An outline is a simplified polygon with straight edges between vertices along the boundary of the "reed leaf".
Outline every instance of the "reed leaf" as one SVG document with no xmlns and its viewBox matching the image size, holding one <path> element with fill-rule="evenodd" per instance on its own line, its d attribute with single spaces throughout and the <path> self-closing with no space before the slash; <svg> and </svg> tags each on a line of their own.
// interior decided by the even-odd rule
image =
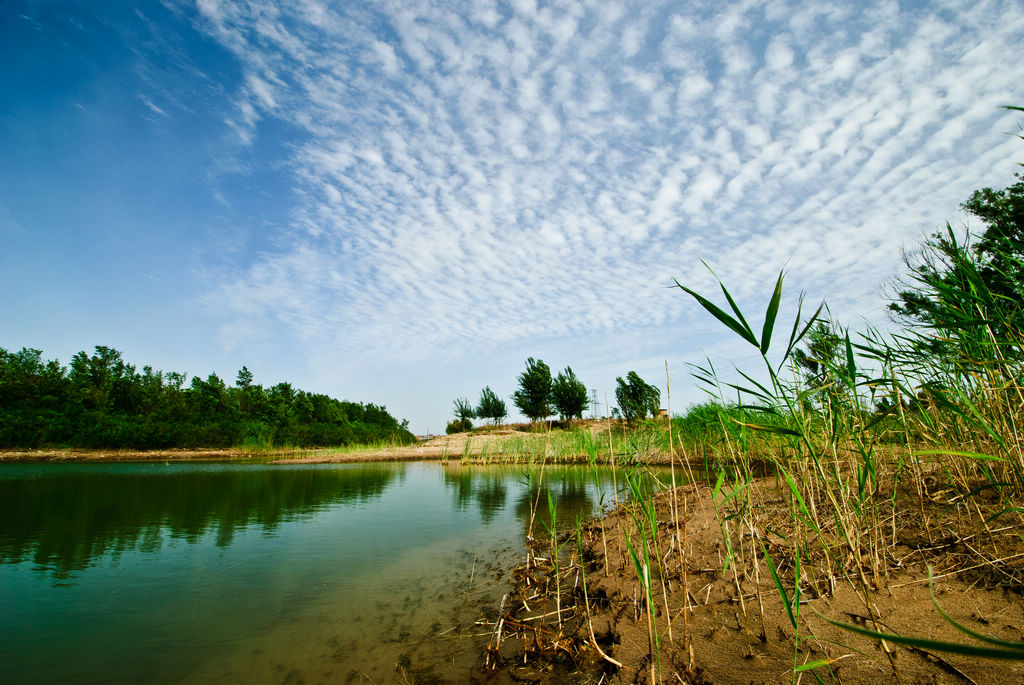
<svg viewBox="0 0 1024 685">
<path fill-rule="evenodd" d="M 747 423 L 732 419 L 736 423 L 756 431 L 760 431 L 775 434 L 794 436 L 800 438 L 804 437 L 802 433 L 796 430 L 786 427 L 767 424 L 763 424 Z"/>
<path fill-rule="evenodd" d="M 794 669 L 795 672 L 802 672 L 829 665 L 836 662 L 838 659 L 822 659 L 802 664 Z"/>
<path fill-rule="evenodd" d="M 942 449 L 934 450 L 919 450 L 914 453 L 918 455 L 953 455 L 988 461 L 1004 462 L 1008 459 L 982 453 L 966 451 Z"/>
<path fill-rule="evenodd" d="M 848 631 L 868 637 L 893 643 L 906 645 L 927 651 L 936 651 L 974 657 L 992 658 L 1004 660 L 1024 661 L 1024 644 L 1018 649 L 1004 649 L 971 645 L 931 639 L 910 637 L 877 631 L 828 618 L 812 607 L 813 611 L 823 620 L 830 624 Z"/>
<path fill-rule="evenodd" d="M 746 394 L 762 400 L 762 401 L 769 402 L 773 399 L 771 396 L 744 386 L 740 386 L 732 383 L 725 383 L 724 386 L 732 388 L 742 394 Z"/>
<path fill-rule="evenodd" d="M 676 285 L 696 299 L 699 304 L 712 315 L 745 340 L 755 347 L 759 347 L 759 342 L 745 321 L 742 323 L 728 314 L 716 305 L 691 289 L 675 281 Z"/>
<path fill-rule="evenodd" d="M 762 355 L 766 354 L 770 345 L 773 331 L 779 308 L 781 297 L 784 273 L 780 271 L 771 299 L 766 310 L 765 319 L 762 330 L 760 349 Z"/>
<path fill-rule="evenodd" d="M 784 608 L 791 623 L 794 629 L 798 629 L 797 619 L 793 611 L 793 606 L 788 594 L 784 588 L 778 574 L 776 565 L 763 542 L 760 544 L 767 563 L 778 594 L 783 603 Z"/>
<path fill-rule="evenodd" d="M 991 522 L 999 518 L 1005 514 L 1010 513 L 1019 513 L 1024 514 L 1024 508 L 1016 507 L 1008 507 L 985 519 L 986 524 Z"/>
<path fill-rule="evenodd" d="M 778 368 L 781 369 L 782 365 L 789 359 L 793 351 L 805 336 L 813 325 L 819 318 L 825 306 L 824 302 L 821 303 L 816 311 L 805 324 L 802 329 L 799 328 L 803 299 L 803 294 L 801 294 L 800 301 L 792 329 L 789 342 L 784 356 L 780 363 Z"/>
</svg>

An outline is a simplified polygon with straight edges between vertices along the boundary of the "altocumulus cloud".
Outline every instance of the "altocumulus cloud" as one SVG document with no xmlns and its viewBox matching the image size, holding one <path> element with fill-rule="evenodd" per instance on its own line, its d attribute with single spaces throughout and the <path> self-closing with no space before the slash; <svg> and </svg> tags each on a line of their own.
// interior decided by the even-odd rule
<svg viewBox="0 0 1024 685">
<path fill-rule="evenodd" d="M 1021 149 L 1007 132 L 1016 120 L 998 107 L 1020 101 L 1018 64 L 1024 63 L 1024 8 L 1018 2 L 862 3 L 495 2 L 339 3 L 200 0 L 197 27 L 232 53 L 243 71 L 227 122 L 243 147 L 259 140 L 269 122 L 291 133 L 277 163 L 287 169 L 293 203 L 289 222 L 264 250 L 219 275 L 208 301 L 225 322 L 221 333 L 229 346 L 269 325 L 285 327 L 301 340 L 349 354 L 362 350 L 414 359 L 461 353 L 471 341 L 529 350 L 529 340 L 621 332 L 652 324 L 683 326 L 699 314 L 658 288 L 676 279 L 707 286 L 702 257 L 743 297 L 759 296 L 784 264 L 801 288 L 829 296 L 835 313 L 856 316 L 879 308 L 877 288 L 897 267 L 900 246 L 955 215 L 957 204 L 979 185 L 1006 183 Z"/>
</svg>

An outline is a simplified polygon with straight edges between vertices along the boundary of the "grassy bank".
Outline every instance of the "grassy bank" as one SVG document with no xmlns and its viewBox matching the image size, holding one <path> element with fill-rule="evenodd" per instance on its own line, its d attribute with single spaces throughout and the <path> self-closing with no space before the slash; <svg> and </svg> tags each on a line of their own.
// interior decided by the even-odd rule
<svg viewBox="0 0 1024 685">
<path fill-rule="evenodd" d="M 625 682 L 815 681 L 820 682 L 1016 682 L 1024 678 L 1024 614 L 1024 446 L 1020 432 L 1024 398 L 1020 385 L 1024 354 L 1019 305 L 994 290 L 975 254 L 958 244 L 950 231 L 945 268 L 917 284 L 928 299 L 931 323 L 886 335 L 873 330 L 855 334 L 824 318 L 824 307 L 808 317 L 799 309 L 784 327 L 779 318 L 783 276 L 771 291 L 760 331 L 755 333 L 723 284 L 727 309 L 684 287 L 703 308 L 757 350 L 762 368 L 741 372 L 741 382 L 722 383 L 709 363 L 694 374 L 720 400 L 671 425 L 640 427 L 598 445 L 589 432 L 547 437 L 554 454 L 581 452 L 571 441 L 583 439 L 587 454 L 619 453 L 623 481 L 630 483 L 629 464 L 670 456 L 680 486 L 654 498 L 637 497 L 608 517 L 573 531 L 553 531 L 545 553 L 535 549 L 523 566 L 513 610 L 500 616 L 488 663 L 511 666 L 514 677 Z"/>
</svg>

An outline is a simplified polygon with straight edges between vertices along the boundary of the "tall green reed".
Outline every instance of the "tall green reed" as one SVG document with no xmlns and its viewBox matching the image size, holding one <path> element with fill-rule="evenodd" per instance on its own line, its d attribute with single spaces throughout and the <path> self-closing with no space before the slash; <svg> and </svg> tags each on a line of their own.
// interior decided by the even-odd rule
<svg viewBox="0 0 1024 685">
<path fill-rule="evenodd" d="M 804 572 L 810 582 L 844 580 L 853 586 L 867 610 L 873 628 L 864 628 L 884 641 L 890 637 L 878 630 L 872 593 L 887 570 L 896 540 L 896 518 L 906 503 L 897 496 L 901 490 L 913 491 L 925 530 L 929 528 L 931 501 L 939 496 L 985 531 L 990 521 L 1006 517 L 1024 523 L 1024 449 L 1020 433 L 1024 393 L 1021 388 L 1024 353 L 1020 304 L 1011 305 L 990 287 L 991 265 L 982 263 L 948 228 L 946 238 L 930 246 L 939 269 L 914 272 L 930 304 L 930 323 L 885 335 L 871 328 L 858 337 L 830 323 L 823 304 L 806 320 L 801 317 L 802 295 L 784 349 L 770 356 L 781 301 L 783 274 L 778 275 L 758 336 L 723 283 L 719 283 L 729 311 L 681 284 L 676 284 L 730 330 L 756 349 L 764 367 L 759 375 L 738 371 L 742 381 L 722 384 L 711 362 L 694 368 L 694 376 L 723 399 L 723 386 L 738 393 L 731 412 L 722 412 L 721 448 L 704 453 L 719 475 L 713 491 L 717 495 L 728 478 L 733 493 L 746 490 L 745 506 L 723 513 L 716 503 L 729 562 L 734 553 L 728 521 L 744 516 L 752 538 L 758 540 L 784 605 L 793 609 L 754 521 L 750 451 L 757 448 L 787 495 L 793 532 L 787 540 L 796 571 L 793 594 L 798 594 Z M 801 357 L 812 362 L 815 374 L 801 373 L 794 353 L 809 332 L 828 329 L 835 345 Z M 981 502 L 978 497 L 995 493 L 998 503 Z M 790 616 L 799 641 L 798 612 Z M 794 663 L 793 674 L 814 667 Z M 811 542 L 821 556 L 816 564 Z"/>
</svg>

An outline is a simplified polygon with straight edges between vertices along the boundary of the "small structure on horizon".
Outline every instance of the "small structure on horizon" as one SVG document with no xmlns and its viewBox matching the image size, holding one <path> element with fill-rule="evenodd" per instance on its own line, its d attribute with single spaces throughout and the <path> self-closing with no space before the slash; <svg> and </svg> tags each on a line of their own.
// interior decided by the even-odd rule
<svg viewBox="0 0 1024 685">
<path fill-rule="evenodd" d="M 668 418 L 668 410 L 664 408 L 660 408 L 658 411 L 658 418 Z"/>
</svg>

